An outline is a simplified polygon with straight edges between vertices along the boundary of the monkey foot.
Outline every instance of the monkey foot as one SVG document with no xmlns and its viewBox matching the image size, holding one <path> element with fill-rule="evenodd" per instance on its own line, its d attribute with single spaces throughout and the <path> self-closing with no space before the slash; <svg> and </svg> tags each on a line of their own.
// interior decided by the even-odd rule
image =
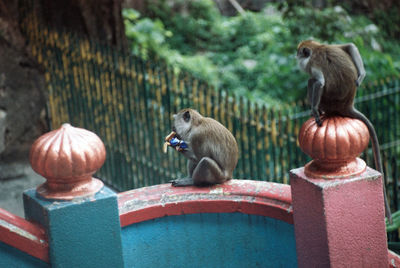
<svg viewBox="0 0 400 268">
<path fill-rule="evenodd" d="M 181 179 L 173 180 L 171 181 L 172 185 L 172 186 L 177 187 L 190 186 L 194 185 L 193 180 L 192 178 L 185 178 Z"/>
<path fill-rule="evenodd" d="M 321 127 L 322 126 L 322 122 L 320 118 L 319 117 L 315 119 L 315 121 L 318 127 Z"/>
</svg>

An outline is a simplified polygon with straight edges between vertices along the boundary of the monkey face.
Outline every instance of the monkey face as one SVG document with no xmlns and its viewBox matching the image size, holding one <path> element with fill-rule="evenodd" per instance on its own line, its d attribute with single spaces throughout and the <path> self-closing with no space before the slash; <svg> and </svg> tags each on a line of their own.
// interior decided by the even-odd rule
<svg viewBox="0 0 400 268">
<path fill-rule="evenodd" d="M 298 45 L 297 52 L 297 59 L 299 67 L 304 71 L 306 71 L 307 66 L 315 48 L 317 48 L 321 46 L 322 45 L 317 42 L 312 40 L 305 40 L 307 41 L 303 41 Z"/>
<path fill-rule="evenodd" d="M 173 131 L 175 131 L 178 138 L 181 139 L 185 139 L 191 128 L 192 118 L 191 110 L 189 109 L 183 109 L 177 114 L 173 115 L 174 121 L 173 127 Z"/>
<path fill-rule="evenodd" d="M 302 46 L 301 48 L 300 46 L 297 52 L 297 59 L 299 67 L 300 67 L 304 72 L 309 61 L 312 54 L 312 50 L 310 48 Z"/>
</svg>

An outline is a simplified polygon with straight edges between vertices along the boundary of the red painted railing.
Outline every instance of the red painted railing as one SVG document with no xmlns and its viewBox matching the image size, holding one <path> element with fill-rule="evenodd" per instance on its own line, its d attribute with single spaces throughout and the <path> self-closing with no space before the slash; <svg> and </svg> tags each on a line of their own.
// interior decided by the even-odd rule
<svg viewBox="0 0 400 268">
<path fill-rule="evenodd" d="M 41 227 L 15 215 L 5 210 L 0 208 L 0 241 L 46 262 L 49 262 L 49 249 L 47 239 L 45 232 Z"/>
</svg>

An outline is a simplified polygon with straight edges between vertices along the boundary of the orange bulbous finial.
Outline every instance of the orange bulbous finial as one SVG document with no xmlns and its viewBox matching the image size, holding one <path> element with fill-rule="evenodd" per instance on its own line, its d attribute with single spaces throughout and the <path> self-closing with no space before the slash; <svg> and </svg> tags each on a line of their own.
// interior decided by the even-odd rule
<svg viewBox="0 0 400 268">
<path fill-rule="evenodd" d="M 30 152 L 30 162 L 34 171 L 46 178 L 46 182 L 37 187 L 37 191 L 41 196 L 51 199 L 60 199 L 69 200 L 78 197 L 86 196 L 94 194 L 103 187 L 103 183 L 99 180 L 91 176 L 103 165 L 106 155 L 106 151 L 103 143 L 97 135 L 85 129 L 72 127 L 70 124 L 63 124 L 60 128 L 47 133 L 37 139 L 32 146 Z"/>
<path fill-rule="evenodd" d="M 299 134 L 299 144 L 302 150 L 314 160 L 306 164 L 304 172 L 308 177 L 325 178 L 329 179 L 336 178 L 347 177 L 360 174 L 366 169 L 366 165 L 364 161 L 358 157 L 365 149 L 368 145 L 369 141 L 369 134 L 367 126 L 360 120 L 346 117 L 336 116 L 324 117 L 322 126 L 318 127 L 314 118 L 311 118 L 303 124 Z"/>
</svg>

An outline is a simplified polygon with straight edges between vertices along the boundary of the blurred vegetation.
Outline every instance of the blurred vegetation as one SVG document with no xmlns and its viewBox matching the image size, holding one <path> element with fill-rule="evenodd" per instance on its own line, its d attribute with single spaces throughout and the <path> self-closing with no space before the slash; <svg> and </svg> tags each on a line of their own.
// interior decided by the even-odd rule
<svg viewBox="0 0 400 268">
<path fill-rule="evenodd" d="M 333 6 L 319 10 L 305 5 L 301 7 L 292 4 L 268 5 L 260 12 L 248 12 L 232 17 L 225 17 L 220 14 L 212 0 L 199 0 L 187 1 L 181 0 L 169 1 L 162 0 L 158 1 L 149 1 L 145 15 L 131 9 L 124 9 L 124 14 L 127 37 L 131 40 L 132 53 L 147 59 L 156 59 L 165 61 L 175 68 L 175 71 L 186 70 L 215 87 L 246 96 L 252 100 L 265 102 L 272 106 L 287 102 L 304 98 L 307 76 L 298 70 L 295 56 L 297 44 L 302 40 L 311 38 L 321 42 L 334 43 L 343 43 L 352 42 L 357 45 L 363 58 L 367 73 L 366 82 L 399 73 L 400 69 L 400 43 L 394 38 L 396 31 L 382 31 L 379 27 L 387 27 L 392 15 L 377 14 L 382 17 L 380 24 L 374 24 L 371 19 L 363 15 L 351 15 L 341 6 Z"/>
</svg>

